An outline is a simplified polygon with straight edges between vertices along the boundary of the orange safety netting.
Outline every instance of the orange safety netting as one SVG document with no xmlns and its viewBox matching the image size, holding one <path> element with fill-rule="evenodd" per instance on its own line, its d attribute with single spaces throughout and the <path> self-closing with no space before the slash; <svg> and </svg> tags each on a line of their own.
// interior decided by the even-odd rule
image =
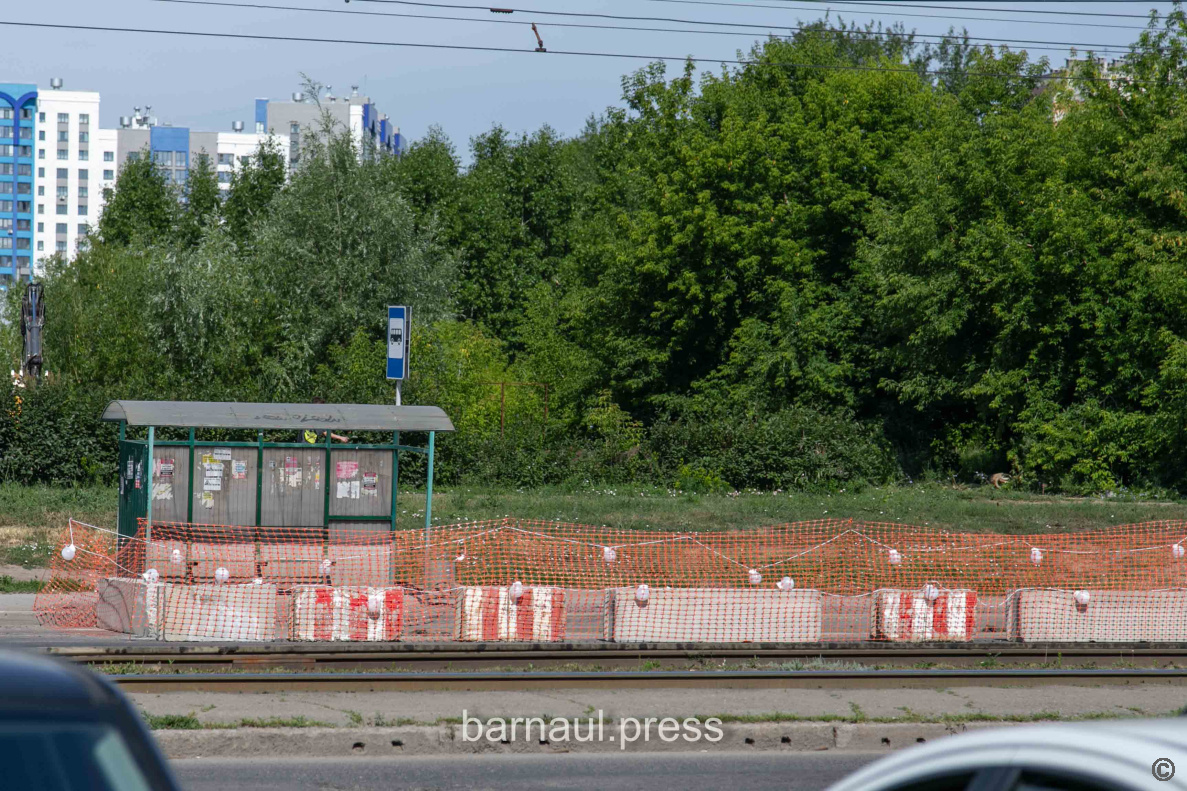
<svg viewBox="0 0 1187 791">
<path fill-rule="evenodd" d="M 62 627 L 98 626 L 139 636 L 170 640 L 406 640 L 690 642 L 951 641 L 986 639 L 1061 642 L 1187 641 L 1187 521 L 1154 522 L 1087 532 L 1041 535 L 951 533 L 914 527 L 833 519 L 717 533 L 627 531 L 515 518 L 391 532 L 370 529 L 250 527 L 144 522 L 133 539 L 72 521 L 59 539 L 50 581 L 34 605 L 41 623 Z"/>
</svg>

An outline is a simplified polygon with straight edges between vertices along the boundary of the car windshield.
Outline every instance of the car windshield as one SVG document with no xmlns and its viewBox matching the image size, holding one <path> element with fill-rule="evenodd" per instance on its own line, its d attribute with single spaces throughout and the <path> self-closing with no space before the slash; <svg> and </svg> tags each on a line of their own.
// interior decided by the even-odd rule
<svg viewBox="0 0 1187 791">
<path fill-rule="evenodd" d="M 0 766 L 4 767 L 2 784 L 5 788 L 36 789 L 43 791 L 148 791 L 150 787 L 122 736 L 113 726 L 100 723 L 66 723 L 22 722 L 0 722 Z"/>
</svg>

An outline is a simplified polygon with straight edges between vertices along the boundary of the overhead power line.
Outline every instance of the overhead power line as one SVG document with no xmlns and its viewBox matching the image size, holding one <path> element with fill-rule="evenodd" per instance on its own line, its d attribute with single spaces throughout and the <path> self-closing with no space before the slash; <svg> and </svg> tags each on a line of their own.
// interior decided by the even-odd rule
<svg viewBox="0 0 1187 791">
<path fill-rule="evenodd" d="M 416 42 L 402 42 L 202 31 L 161 29 L 0 20 L 0 26 L 75 31 L 124 33 L 287 43 L 335 44 L 445 50 L 531 54 L 537 57 L 549 55 L 591 57 L 655 62 L 664 61 L 747 66 L 761 65 L 754 61 L 735 59 L 606 52 L 600 51 L 550 50 L 543 51 L 525 48 Z M 769 63 L 770 66 L 791 69 L 893 73 L 938 76 L 961 76 L 1006 79 L 1033 79 L 1016 73 L 976 72 L 965 70 L 932 70 L 907 67 L 798 63 Z M 1066 79 L 1075 81 L 1111 83 L 1116 82 L 1116 78 L 1068 75 Z M 1127 80 L 1134 84 L 1161 83 L 1157 80 Z"/>
<path fill-rule="evenodd" d="M 489 24 L 508 24 L 522 27 L 526 23 L 513 20 L 414 14 L 394 12 L 361 11 L 287 6 L 248 2 L 226 2 L 222 0 L 152 0 L 156 2 L 188 5 L 277 10 L 333 14 L 426 19 L 444 21 Z M 556 27 L 676 33 L 710 34 L 754 37 L 755 32 L 663 28 L 556 22 L 548 25 Z M 1099 45 L 1017 39 L 994 39 L 978 39 L 988 42 L 1004 42 L 1037 45 L 1031 48 L 1061 51 L 1072 46 L 1099 51 L 1122 51 L 1128 48 L 1124 45 Z M 802 31 L 807 28 L 799 26 L 766 26 L 756 25 L 762 31 Z M 962 41 L 964 36 L 939 34 L 917 34 L 922 37 Z M 852 35 L 889 35 L 889 32 L 878 32 L 852 31 Z M 519 9 L 498 9 L 501 11 L 522 11 Z"/>
<path fill-rule="evenodd" d="M 885 8 L 891 7 L 895 8 L 902 7 L 939 10 L 984 11 L 992 10 L 981 7 L 956 6 L 925 3 L 893 2 L 893 4 L 879 3 L 874 0 L 796 0 L 796 2 L 807 2 L 821 5 L 822 7 L 834 5 L 847 5 L 870 6 Z M 1111 18 L 1149 19 L 1149 14 L 1130 14 L 1083 11 L 1068 11 L 1013 8 L 1002 8 L 999 12 L 1017 14 L 1075 16 L 1085 16 Z M 792 0 L 775 0 L 775 2 L 789 2 Z M 1072 3 L 1077 0 L 1067 0 Z"/>
<path fill-rule="evenodd" d="M 431 2 L 427 0 L 359 0 L 359 2 L 394 5 L 485 11 L 500 13 L 519 13 L 535 16 L 552 16 L 677 23 L 724 27 L 769 30 L 773 28 L 788 30 L 804 30 L 805 28 L 794 26 L 777 26 L 677 18 L 621 15 L 587 12 L 556 11 L 507 7 L 497 7 Z M 1073 46 L 1088 49 L 1125 49 L 1125 47 L 1111 44 L 1091 44 L 1074 42 L 1019 39 L 992 38 L 984 40 L 1028 44 L 1057 45 L 1065 47 Z M 963 40 L 963 35 L 919 34 L 923 36 L 951 40 Z M 166 2 L 171 0 L 157 0 L 161 2 Z"/>
<path fill-rule="evenodd" d="M 1050 25 L 1132 30 L 1137 31 L 1144 30 L 1146 25 L 1128 25 L 1104 23 L 1078 22 L 1065 20 L 1019 19 L 999 17 L 941 15 L 902 12 L 897 10 L 853 11 L 853 13 L 901 17 L 922 18 L 931 20 L 988 21 L 1025 24 Z M 833 11 L 832 7 L 823 9 L 819 6 L 791 5 L 773 5 L 769 3 L 741 2 L 728 2 L 724 0 L 648 0 L 652 2 L 658 2 L 678 4 L 738 8 L 757 8 L 782 10 L 789 9 L 818 11 L 822 10 Z M 999 13 L 993 9 L 977 9 L 994 13 Z M 813 0 L 801 0 L 808 3 Z"/>
</svg>

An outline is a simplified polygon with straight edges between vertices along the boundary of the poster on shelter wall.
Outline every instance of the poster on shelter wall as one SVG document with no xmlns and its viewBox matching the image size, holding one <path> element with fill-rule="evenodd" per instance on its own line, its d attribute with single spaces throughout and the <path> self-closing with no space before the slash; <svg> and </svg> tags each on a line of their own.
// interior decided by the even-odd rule
<svg viewBox="0 0 1187 791">
<path fill-rule="evenodd" d="M 377 496 L 377 489 L 378 475 L 374 472 L 364 472 L 362 480 L 362 494 L 369 496 Z"/>
<path fill-rule="evenodd" d="M 173 500 L 173 484 L 170 482 L 159 482 L 153 484 L 152 495 L 152 500 Z"/>
<path fill-rule="evenodd" d="M 213 493 L 211 492 L 203 492 L 201 495 L 201 504 L 206 509 L 213 509 L 214 502 Z"/>
<path fill-rule="evenodd" d="M 213 459 L 220 461 L 230 461 L 232 456 L 230 448 L 217 448 L 213 450 Z"/>
<path fill-rule="evenodd" d="M 285 460 L 283 473 L 284 481 L 290 488 L 300 488 L 302 484 L 302 472 L 300 464 L 299 457 L 291 456 L 287 456 Z"/>
<path fill-rule="evenodd" d="M 222 491 L 222 477 L 206 477 L 203 482 L 203 490 L 207 492 Z"/>
<path fill-rule="evenodd" d="M 232 479 L 237 480 L 242 480 L 247 478 L 247 461 L 242 459 L 236 459 L 232 461 Z"/>
<path fill-rule="evenodd" d="M 336 463 L 336 476 L 337 480 L 349 480 L 354 478 L 358 475 L 359 463 L 356 461 L 340 461 Z"/>
</svg>

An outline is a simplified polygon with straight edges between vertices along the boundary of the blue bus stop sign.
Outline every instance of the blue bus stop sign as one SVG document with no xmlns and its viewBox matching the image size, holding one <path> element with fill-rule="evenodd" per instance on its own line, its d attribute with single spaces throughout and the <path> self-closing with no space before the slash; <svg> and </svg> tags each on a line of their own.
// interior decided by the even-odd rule
<svg viewBox="0 0 1187 791">
<path fill-rule="evenodd" d="M 406 306 L 388 306 L 388 348 L 386 377 L 390 380 L 402 380 L 407 377 L 410 319 L 410 309 Z"/>
</svg>

